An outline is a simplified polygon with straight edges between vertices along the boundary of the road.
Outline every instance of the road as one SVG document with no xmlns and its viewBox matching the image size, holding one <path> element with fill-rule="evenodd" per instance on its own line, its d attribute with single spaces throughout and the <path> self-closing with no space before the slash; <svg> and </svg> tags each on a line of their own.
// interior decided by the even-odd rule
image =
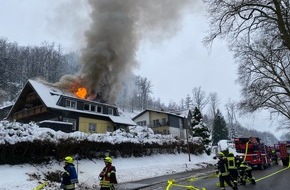
<svg viewBox="0 0 290 190">
<path fill-rule="evenodd" d="M 256 185 L 248 184 L 245 186 L 240 185 L 238 190 L 283 190 L 290 189 L 290 168 L 286 168 L 280 165 L 276 165 L 263 170 L 253 170 L 253 175 L 256 179 L 257 183 Z M 177 185 L 188 186 L 192 186 L 196 187 L 200 189 L 203 187 L 207 190 L 219 190 L 220 188 L 216 186 L 216 182 L 218 182 L 218 178 L 213 175 L 202 176 L 198 176 L 198 174 L 190 176 L 184 174 L 184 178 L 181 175 L 179 179 L 175 179 Z M 166 189 L 167 184 L 167 180 L 164 180 L 154 185 L 141 188 L 134 188 L 137 190 L 162 190 Z M 173 190 L 184 190 L 188 188 L 176 186 L 173 185 L 168 189 Z M 227 189 L 231 189 L 229 186 Z M 167 179 L 170 180 L 170 178 Z"/>
</svg>

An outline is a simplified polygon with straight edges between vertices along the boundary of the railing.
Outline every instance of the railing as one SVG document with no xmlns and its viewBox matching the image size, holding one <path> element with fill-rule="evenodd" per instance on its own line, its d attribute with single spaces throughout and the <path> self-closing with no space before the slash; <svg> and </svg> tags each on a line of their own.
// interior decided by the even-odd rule
<svg viewBox="0 0 290 190">
<path fill-rule="evenodd" d="M 21 119 L 27 117 L 35 115 L 46 112 L 47 110 L 47 108 L 45 106 L 41 105 L 37 106 L 36 106 L 32 108 L 31 108 L 16 112 L 13 115 L 13 119 L 18 120 L 16 119 Z"/>
</svg>

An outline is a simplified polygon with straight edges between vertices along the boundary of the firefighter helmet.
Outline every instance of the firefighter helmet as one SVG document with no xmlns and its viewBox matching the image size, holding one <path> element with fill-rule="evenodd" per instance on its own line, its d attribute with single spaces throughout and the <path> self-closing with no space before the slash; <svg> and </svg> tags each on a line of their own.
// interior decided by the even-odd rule
<svg viewBox="0 0 290 190">
<path fill-rule="evenodd" d="M 112 163 L 112 159 L 108 156 L 104 158 L 104 162 L 108 163 Z"/>
<path fill-rule="evenodd" d="M 219 152 L 218 155 L 218 157 L 224 157 L 224 153 L 223 152 Z"/>
<path fill-rule="evenodd" d="M 73 163 L 73 158 L 70 156 L 66 156 L 68 157 L 65 157 L 64 161 L 68 163 Z"/>
<path fill-rule="evenodd" d="M 244 165 L 248 165 L 248 164 L 246 161 L 242 161 L 241 164 Z"/>
<path fill-rule="evenodd" d="M 229 153 L 228 156 L 229 157 L 234 157 L 234 154 L 233 153 Z"/>
</svg>

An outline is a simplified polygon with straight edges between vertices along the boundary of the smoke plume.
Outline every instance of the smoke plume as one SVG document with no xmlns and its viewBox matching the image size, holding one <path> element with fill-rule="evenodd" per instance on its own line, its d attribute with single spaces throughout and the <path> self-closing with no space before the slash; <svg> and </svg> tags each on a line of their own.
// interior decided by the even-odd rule
<svg viewBox="0 0 290 190">
<path fill-rule="evenodd" d="M 181 16 L 187 11 L 193 11 L 196 0 L 89 0 L 91 24 L 85 33 L 86 45 L 82 50 L 81 58 L 82 68 L 79 75 L 72 77 L 65 76 L 60 80 L 72 83 L 77 83 L 81 86 L 85 86 L 91 92 L 101 92 L 103 99 L 110 103 L 115 103 L 116 98 L 121 87 L 121 82 L 125 75 L 129 75 L 137 65 L 135 56 L 139 46 L 140 40 L 146 39 L 153 40 L 158 43 L 169 38 L 177 32 L 180 27 Z"/>
</svg>

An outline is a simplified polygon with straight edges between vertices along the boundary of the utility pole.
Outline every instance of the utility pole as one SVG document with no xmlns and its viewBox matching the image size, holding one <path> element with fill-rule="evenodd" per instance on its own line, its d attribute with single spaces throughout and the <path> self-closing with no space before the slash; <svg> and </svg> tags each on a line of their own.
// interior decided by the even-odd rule
<svg viewBox="0 0 290 190">
<path fill-rule="evenodd" d="M 188 150 L 189 162 L 191 162 L 190 152 L 189 139 L 188 133 L 188 129 L 186 129 L 186 136 L 187 140 Z"/>
</svg>

